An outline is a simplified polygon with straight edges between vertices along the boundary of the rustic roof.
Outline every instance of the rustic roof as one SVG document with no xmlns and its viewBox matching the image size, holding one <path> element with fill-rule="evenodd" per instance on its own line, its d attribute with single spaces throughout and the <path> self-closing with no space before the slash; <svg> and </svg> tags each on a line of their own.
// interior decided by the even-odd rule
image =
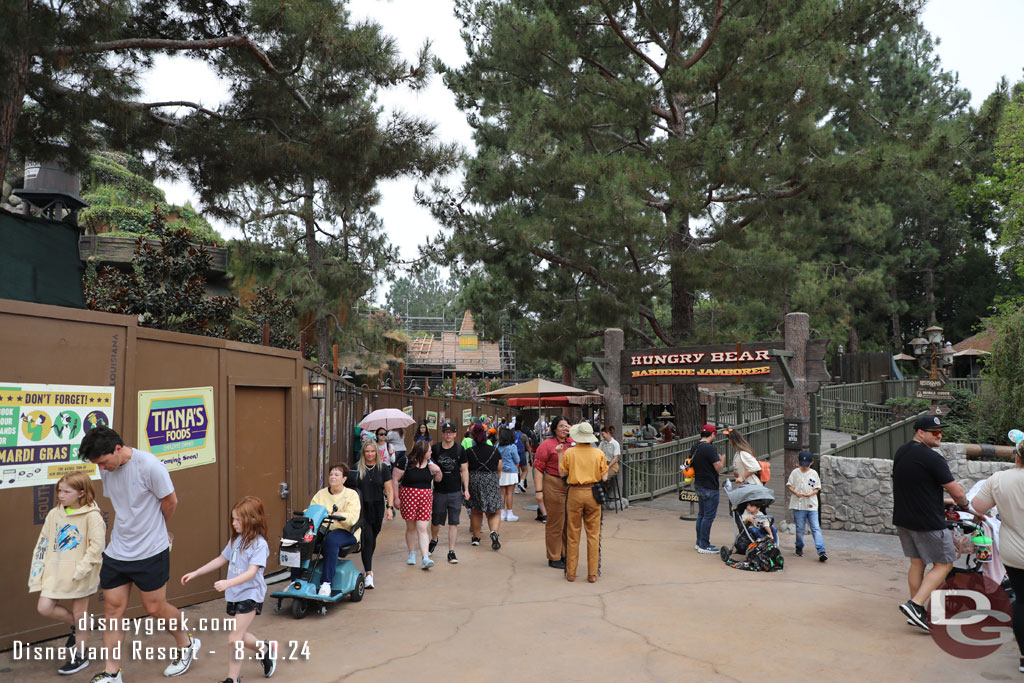
<svg viewBox="0 0 1024 683">
<path fill-rule="evenodd" d="M 979 351 L 991 352 L 994 342 L 997 337 L 996 331 L 990 327 L 952 346 L 954 351 L 959 352 L 971 349 Z"/>
</svg>

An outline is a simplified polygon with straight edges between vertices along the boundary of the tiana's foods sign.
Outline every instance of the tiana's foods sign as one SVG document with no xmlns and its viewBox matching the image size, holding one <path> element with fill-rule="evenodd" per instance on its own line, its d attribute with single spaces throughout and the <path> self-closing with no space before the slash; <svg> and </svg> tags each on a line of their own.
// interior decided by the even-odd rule
<svg viewBox="0 0 1024 683">
<path fill-rule="evenodd" d="M 751 382 L 782 382 L 783 376 L 778 360 L 771 353 L 772 349 L 784 349 L 783 341 L 740 344 L 728 344 L 678 348 L 658 348 L 622 351 L 622 384 L 674 383 L 711 383 L 732 381 Z M 822 381 L 829 379 L 823 362 L 826 340 L 809 340 L 807 347 L 807 371 L 809 380 Z"/>
</svg>

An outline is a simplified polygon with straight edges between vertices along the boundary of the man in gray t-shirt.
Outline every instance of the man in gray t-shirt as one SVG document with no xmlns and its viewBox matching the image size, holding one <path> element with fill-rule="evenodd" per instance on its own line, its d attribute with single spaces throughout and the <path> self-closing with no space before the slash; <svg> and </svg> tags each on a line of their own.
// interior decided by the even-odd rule
<svg viewBox="0 0 1024 683">
<path fill-rule="evenodd" d="M 163 620 L 177 644 L 164 676 L 178 676 L 188 671 L 201 643 L 182 628 L 180 611 L 166 600 L 166 584 L 169 578 L 169 538 L 167 523 L 177 507 L 177 499 L 170 476 L 162 462 L 150 453 L 126 446 L 118 433 L 106 427 L 95 427 L 84 436 L 79 452 L 82 460 L 94 463 L 100 470 L 104 493 L 111 501 L 115 511 L 115 520 L 110 543 L 104 552 L 100 580 L 104 603 L 104 649 L 108 656 L 104 672 L 91 679 L 96 683 L 121 683 L 120 662 L 112 658 L 125 634 L 116 628 L 123 618 L 133 584 L 139 589 L 142 603 L 150 617 Z"/>
</svg>

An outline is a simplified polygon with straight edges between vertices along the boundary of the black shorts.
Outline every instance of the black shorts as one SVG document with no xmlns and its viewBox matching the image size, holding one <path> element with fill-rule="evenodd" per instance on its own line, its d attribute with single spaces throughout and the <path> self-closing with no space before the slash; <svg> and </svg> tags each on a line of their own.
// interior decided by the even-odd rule
<svg viewBox="0 0 1024 683">
<path fill-rule="evenodd" d="M 116 560 L 103 553 L 100 575 L 100 588 L 106 590 L 116 588 L 132 582 L 140 591 L 149 592 L 157 590 L 165 586 L 169 579 L 169 548 L 156 555 L 140 560 L 132 561 Z"/>
<path fill-rule="evenodd" d="M 458 526 L 460 522 L 460 515 L 464 496 L 461 488 L 458 492 L 448 493 L 434 491 L 433 498 L 431 522 L 433 526 L 443 526 L 447 524 L 451 526 Z"/>
<path fill-rule="evenodd" d="M 255 610 L 257 616 L 262 613 L 263 602 L 258 603 L 254 600 L 249 599 L 237 602 L 226 602 L 226 613 L 230 616 L 234 616 L 238 614 L 246 614 Z"/>
</svg>

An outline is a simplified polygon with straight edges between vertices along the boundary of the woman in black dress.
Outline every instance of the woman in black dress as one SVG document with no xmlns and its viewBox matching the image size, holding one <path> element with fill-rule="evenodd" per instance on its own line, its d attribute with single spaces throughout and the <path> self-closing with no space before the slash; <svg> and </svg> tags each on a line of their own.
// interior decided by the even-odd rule
<svg viewBox="0 0 1024 683">
<path fill-rule="evenodd" d="M 365 575 L 365 585 L 368 590 L 374 588 L 372 565 L 376 542 L 384 521 L 393 519 L 394 513 L 394 496 L 391 467 L 380 460 L 377 445 L 371 441 L 364 443 L 359 460 L 346 482 L 346 486 L 359 490 L 361 494 L 363 515 L 367 528 L 363 538 L 361 554 Z"/>
<path fill-rule="evenodd" d="M 499 480 L 502 459 L 497 447 L 487 443 L 487 431 L 483 425 L 477 424 L 472 427 L 470 434 L 475 444 L 467 452 L 469 475 L 469 499 L 466 504 L 470 511 L 471 535 L 471 545 L 478 546 L 483 517 L 486 513 L 493 550 L 498 550 L 501 546 L 499 538 L 501 499 Z"/>
</svg>

